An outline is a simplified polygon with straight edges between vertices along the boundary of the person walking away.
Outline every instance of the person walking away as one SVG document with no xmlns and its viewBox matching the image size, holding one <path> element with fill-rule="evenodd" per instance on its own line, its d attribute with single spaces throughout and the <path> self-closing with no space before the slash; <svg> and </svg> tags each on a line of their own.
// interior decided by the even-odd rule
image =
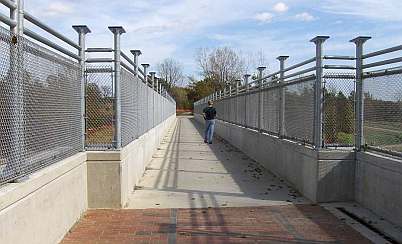
<svg viewBox="0 0 402 244">
<path fill-rule="evenodd" d="M 217 113 L 215 108 L 213 107 L 213 103 L 210 99 L 210 101 L 208 101 L 208 107 L 204 108 L 203 111 L 203 116 L 206 122 L 205 134 L 204 139 L 204 143 L 207 143 L 212 144 L 213 135 L 214 131 L 215 123 L 215 118 Z"/>
</svg>

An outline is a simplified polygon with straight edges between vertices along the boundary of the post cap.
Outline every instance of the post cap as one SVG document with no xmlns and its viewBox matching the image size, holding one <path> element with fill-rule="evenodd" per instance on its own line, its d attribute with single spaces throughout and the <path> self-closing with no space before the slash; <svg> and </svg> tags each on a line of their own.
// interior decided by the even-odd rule
<svg viewBox="0 0 402 244">
<path fill-rule="evenodd" d="M 265 66 L 261 66 L 256 69 L 259 71 L 263 71 L 267 68 Z"/>
<path fill-rule="evenodd" d="M 247 78 L 251 77 L 251 74 L 245 74 L 244 77 Z"/>
<path fill-rule="evenodd" d="M 359 36 L 349 41 L 357 44 L 359 43 L 362 44 L 360 43 L 365 43 L 366 41 L 371 39 L 371 37 L 367 36 Z"/>
<path fill-rule="evenodd" d="M 282 56 L 278 56 L 277 59 L 278 60 L 280 61 L 285 60 L 289 58 L 289 56 L 281 55 Z"/>
<path fill-rule="evenodd" d="M 157 73 L 154 71 L 149 72 L 150 75 L 155 75 Z"/>
<path fill-rule="evenodd" d="M 326 40 L 330 38 L 329 36 L 316 36 L 316 37 L 310 40 L 310 42 L 318 43 L 322 43 L 326 41 Z"/>
<path fill-rule="evenodd" d="M 121 26 L 109 26 L 108 29 L 114 34 L 121 34 L 126 33 L 125 29 Z"/>
<path fill-rule="evenodd" d="M 145 68 L 151 67 L 150 66 L 150 64 L 144 63 L 145 64 L 140 64 Z"/>
<path fill-rule="evenodd" d="M 142 54 L 141 50 L 130 50 L 131 53 L 136 56 L 140 56 Z"/>
<path fill-rule="evenodd" d="M 76 32 L 85 34 L 90 33 L 91 33 L 91 31 L 87 25 L 73 25 L 72 27 Z"/>
</svg>

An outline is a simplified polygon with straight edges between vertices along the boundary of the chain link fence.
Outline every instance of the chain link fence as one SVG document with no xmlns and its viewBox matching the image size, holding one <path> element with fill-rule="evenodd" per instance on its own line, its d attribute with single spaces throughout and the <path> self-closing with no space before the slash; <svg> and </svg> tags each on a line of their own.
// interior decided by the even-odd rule
<svg viewBox="0 0 402 244">
<path fill-rule="evenodd" d="M 393 152 L 402 153 L 402 74 L 395 74 L 391 75 L 384 75 L 365 78 L 363 82 L 364 98 L 364 140 L 366 145 L 373 148 Z"/>
<path fill-rule="evenodd" d="M 77 153 L 82 149 L 81 140 L 80 94 L 80 86 L 81 76 L 79 64 L 71 60 L 42 47 L 22 37 L 15 37 L 7 30 L 0 26 L 0 152 L 0 183 L 4 183 L 24 176 Z"/>
<path fill-rule="evenodd" d="M 113 148 L 113 143 L 115 131 L 115 127 L 114 125 L 115 121 L 114 117 L 115 111 L 115 100 L 112 65 L 88 65 L 85 73 L 86 83 L 85 89 L 86 91 L 86 146 L 88 149 L 95 150 L 109 149 Z"/>
<path fill-rule="evenodd" d="M 174 100 L 167 93 L 162 95 L 158 93 L 148 85 L 143 82 L 139 78 L 129 71 L 123 68 L 121 74 L 121 101 L 122 143 L 122 147 L 126 146 L 133 141 L 161 123 L 171 116 L 175 114 L 176 105 Z"/>
<path fill-rule="evenodd" d="M 323 130 L 324 142 L 326 146 L 353 146 L 355 143 L 355 110 L 354 106 L 355 96 L 355 75 L 351 73 L 327 73 L 324 77 L 324 123 Z"/>
<path fill-rule="evenodd" d="M 262 130 L 269 133 L 275 134 L 279 134 L 279 119 L 280 113 L 279 115 L 280 107 L 280 96 L 281 88 L 277 87 L 273 88 L 271 88 L 263 90 L 263 119 Z"/>
<path fill-rule="evenodd" d="M 285 91 L 285 124 L 284 135 L 285 137 L 312 144 L 313 140 L 314 112 L 314 87 L 315 79 L 300 82 L 296 82 L 292 84 L 288 84 L 284 87 Z"/>
</svg>

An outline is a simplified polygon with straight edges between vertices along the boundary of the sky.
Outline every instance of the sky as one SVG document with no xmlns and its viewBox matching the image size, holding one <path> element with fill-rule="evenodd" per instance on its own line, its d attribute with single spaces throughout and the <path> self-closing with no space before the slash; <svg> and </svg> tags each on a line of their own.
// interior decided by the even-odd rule
<svg viewBox="0 0 402 244">
<path fill-rule="evenodd" d="M 72 30 L 71 25 L 80 24 L 88 25 L 92 32 L 88 37 L 88 47 L 112 47 L 112 34 L 108 31 L 107 26 L 114 25 L 122 25 L 127 32 L 122 37 L 122 48 L 127 54 L 130 49 L 141 49 L 143 54 L 140 58 L 140 63 L 151 63 L 151 69 L 156 69 L 156 64 L 166 58 L 173 58 L 182 63 L 186 75 L 197 75 L 199 71 L 195 59 L 198 48 L 228 46 L 244 53 L 263 52 L 266 57 L 266 66 L 273 71 L 278 70 L 278 62 L 274 59 L 280 55 L 290 55 L 289 64 L 295 63 L 314 56 L 314 45 L 308 41 L 317 35 L 328 35 L 332 37 L 324 45 L 324 54 L 354 55 L 354 45 L 348 40 L 360 35 L 373 36 L 366 46 L 366 50 L 371 51 L 402 44 L 402 16 L 400 12 L 402 0 L 286 0 L 282 1 L 262 0 L 106 0 L 25 0 L 25 9 L 52 27 L 74 40 L 78 39 L 76 33 Z"/>
</svg>

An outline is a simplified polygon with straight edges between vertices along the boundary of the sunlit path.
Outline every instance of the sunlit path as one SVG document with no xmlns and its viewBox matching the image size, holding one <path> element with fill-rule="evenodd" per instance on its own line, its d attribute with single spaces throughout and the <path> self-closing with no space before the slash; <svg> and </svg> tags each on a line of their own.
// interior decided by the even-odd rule
<svg viewBox="0 0 402 244">
<path fill-rule="evenodd" d="M 217 207 L 258 206 L 299 203 L 308 202 L 282 180 L 273 175 L 257 163 L 229 144 L 218 139 L 211 145 L 204 143 L 200 126 L 192 117 L 179 117 L 176 125 L 169 133 L 148 166 L 143 178 L 130 198 L 128 208 L 194 208 Z"/>
</svg>

